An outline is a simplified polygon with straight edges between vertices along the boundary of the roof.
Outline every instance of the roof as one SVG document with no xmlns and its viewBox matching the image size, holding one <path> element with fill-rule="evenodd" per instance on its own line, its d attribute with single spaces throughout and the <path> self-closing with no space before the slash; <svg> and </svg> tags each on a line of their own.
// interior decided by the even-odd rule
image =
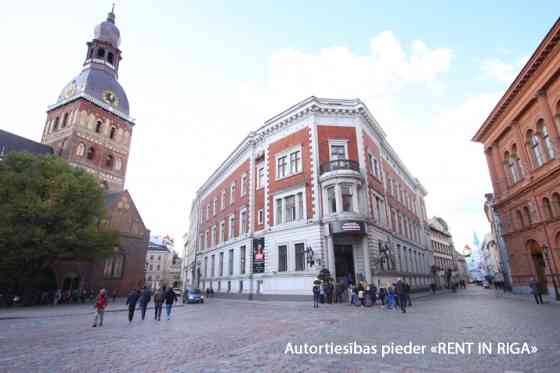
<svg viewBox="0 0 560 373">
<path fill-rule="evenodd" d="M 49 146 L 14 134 L 0 129 L 0 156 L 7 154 L 11 152 L 28 152 L 37 155 L 46 155 L 54 153 L 53 149 Z"/>
<path fill-rule="evenodd" d="M 500 118 L 508 109 L 508 107 L 513 100 L 518 97 L 521 91 L 532 77 L 537 69 L 539 68 L 555 46 L 560 42 L 560 16 L 543 39 L 528 61 L 506 91 L 495 107 L 471 140 L 475 142 L 483 142 L 493 124 L 497 122 Z"/>
<path fill-rule="evenodd" d="M 171 252 L 166 246 L 157 244 L 153 242 L 150 241 L 148 246 L 148 250 L 153 251 L 158 251 L 171 253 Z"/>
<path fill-rule="evenodd" d="M 106 207 L 111 206 L 114 201 L 118 199 L 119 196 L 123 193 L 125 193 L 124 189 L 123 191 L 121 191 L 106 193 L 104 196 L 104 203 Z"/>
</svg>

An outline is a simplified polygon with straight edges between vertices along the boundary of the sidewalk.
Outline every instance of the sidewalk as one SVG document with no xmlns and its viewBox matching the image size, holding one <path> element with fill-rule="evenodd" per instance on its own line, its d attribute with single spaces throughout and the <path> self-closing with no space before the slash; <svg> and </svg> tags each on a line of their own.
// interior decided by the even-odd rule
<svg viewBox="0 0 560 373">
<path fill-rule="evenodd" d="M 94 304 L 90 303 L 83 304 L 66 304 L 53 306 L 45 305 L 29 307 L 19 307 L 21 306 L 0 309 L 0 321 L 14 319 L 52 318 L 86 315 L 93 315 L 95 312 Z M 117 300 L 115 303 L 109 302 L 105 312 L 123 312 L 128 311 L 128 307 L 123 299 L 122 303 Z M 173 304 L 173 307 L 182 307 L 184 306 L 181 302 Z M 149 310 L 154 308 L 152 301 L 147 308 Z M 136 309 L 138 312 L 140 308 L 137 303 Z"/>
</svg>

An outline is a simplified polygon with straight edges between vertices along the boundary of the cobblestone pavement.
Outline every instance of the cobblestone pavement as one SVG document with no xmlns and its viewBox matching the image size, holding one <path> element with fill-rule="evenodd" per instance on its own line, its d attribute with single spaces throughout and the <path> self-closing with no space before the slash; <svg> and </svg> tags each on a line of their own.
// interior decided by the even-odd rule
<svg viewBox="0 0 560 373">
<path fill-rule="evenodd" d="M 144 322 L 137 317 L 130 325 L 124 311 L 106 313 L 104 327 L 92 328 L 93 309 L 89 306 L 78 306 L 63 313 L 52 308 L 0 312 L 0 372 L 284 372 L 353 372 L 405 373 L 493 372 L 560 373 L 560 306 L 556 304 L 537 305 L 526 300 L 509 297 L 496 297 L 493 291 L 477 288 L 417 300 L 407 314 L 378 308 L 360 308 L 347 305 L 324 305 L 314 310 L 311 304 L 299 302 L 252 302 L 236 300 L 212 299 L 204 305 L 189 305 L 175 309 L 171 320 L 154 321 L 152 311 Z M 355 342 L 361 345 L 377 345 L 377 354 L 285 354 L 287 346 L 336 344 L 347 345 Z M 538 352 L 518 355 L 502 354 L 479 355 L 476 347 L 478 342 L 525 342 L 538 348 Z M 429 346 L 424 354 L 381 356 L 381 345 L 410 343 Z M 440 342 L 474 342 L 472 354 L 439 354 L 430 352 L 430 347 Z"/>
</svg>

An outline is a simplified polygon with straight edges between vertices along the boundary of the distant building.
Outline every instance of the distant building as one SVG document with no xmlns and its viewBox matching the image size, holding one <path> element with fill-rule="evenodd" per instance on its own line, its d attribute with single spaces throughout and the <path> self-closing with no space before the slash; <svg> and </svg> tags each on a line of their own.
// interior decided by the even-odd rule
<svg viewBox="0 0 560 373">
<path fill-rule="evenodd" d="M 452 237 L 447 224 L 441 217 L 433 217 L 429 222 L 431 245 L 433 252 L 433 265 L 432 270 L 437 286 L 448 286 L 450 283 L 452 275 L 455 270 L 454 255 L 454 246 Z"/>
<path fill-rule="evenodd" d="M 146 257 L 146 274 L 145 285 L 153 289 L 158 289 L 165 285 L 175 288 L 182 288 L 181 273 L 181 260 L 173 249 L 172 241 L 165 237 L 154 236 L 150 240 Z"/>
</svg>

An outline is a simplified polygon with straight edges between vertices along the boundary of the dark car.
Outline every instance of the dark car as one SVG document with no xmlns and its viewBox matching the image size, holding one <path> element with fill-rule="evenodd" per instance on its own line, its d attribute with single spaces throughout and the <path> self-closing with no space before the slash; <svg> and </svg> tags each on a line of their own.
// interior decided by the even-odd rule
<svg viewBox="0 0 560 373">
<path fill-rule="evenodd" d="M 200 289 L 195 289 L 187 288 L 183 296 L 183 303 L 204 303 L 204 297 L 201 292 Z"/>
</svg>

